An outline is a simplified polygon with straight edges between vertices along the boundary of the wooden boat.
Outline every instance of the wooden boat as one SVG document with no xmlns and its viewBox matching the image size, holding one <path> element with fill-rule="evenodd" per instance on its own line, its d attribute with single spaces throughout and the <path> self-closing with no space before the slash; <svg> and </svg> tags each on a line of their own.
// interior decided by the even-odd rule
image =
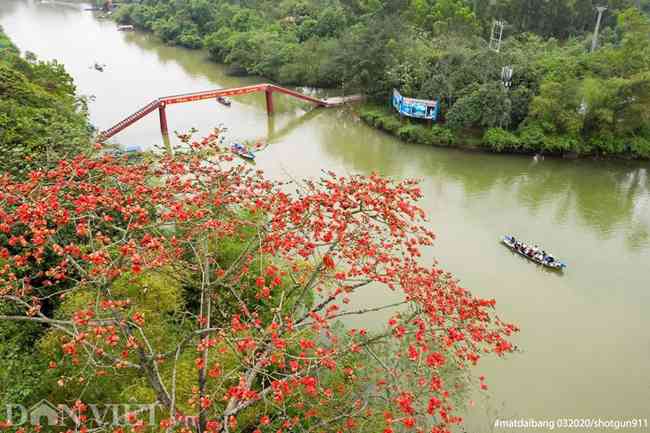
<svg viewBox="0 0 650 433">
<path fill-rule="evenodd" d="M 134 31 L 135 29 L 133 25 L 119 25 L 117 28 L 118 31 Z"/>
<path fill-rule="evenodd" d="M 216 100 L 223 105 L 229 107 L 231 106 L 232 102 L 231 100 L 225 97 L 217 97 Z"/>
<path fill-rule="evenodd" d="M 515 242 L 513 236 L 505 235 L 502 239 L 502 241 L 508 248 L 531 261 L 548 268 L 556 270 L 562 270 L 568 266 L 565 263 L 551 256 L 547 256 L 542 259 L 537 258 L 539 257 L 529 255 L 521 249 L 516 247 Z"/>
<path fill-rule="evenodd" d="M 239 143 L 234 143 L 231 147 L 231 152 L 245 159 L 252 160 L 256 159 L 255 158 L 255 154 L 243 145 Z"/>
</svg>

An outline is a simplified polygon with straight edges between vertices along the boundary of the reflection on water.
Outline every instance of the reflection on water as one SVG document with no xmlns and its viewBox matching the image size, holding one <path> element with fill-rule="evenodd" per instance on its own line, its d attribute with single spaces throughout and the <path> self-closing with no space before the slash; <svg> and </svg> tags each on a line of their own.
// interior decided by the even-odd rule
<svg viewBox="0 0 650 433">
<path fill-rule="evenodd" d="M 462 189 L 465 201 L 471 201 L 483 196 L 495 195 L 515 197 L 516 205 L 527 209 L 533 218 L 552 206 L 556 211 L 552 217 L 553 224 L 560 226 L 566 223 L 571 211 L 576 212 L 581 224 L 591 227 L 603 241 L 625 232 L 629 248 L 640 249 L 647 246 L 650 233 L 650 182 L 647 163 L 615 161 L 569 161 L 550 158 L 536 162 L 529 156 L 495 155 L 454 150 L 431 148 L 427 146 L 399 143 L 382 134 L 371 133 L 348 113 L 341 111 L 321 130 L 320 140 L 327 154 L 360 172 L 381 171 L 389 175 L 423 177 L 436 183 L 457 182 Z M 364 144 L 350 147 L 349 142 L 356 142 Z"/>
<path fill-rule="evenodd" d="M 348 110 L 321 110 L 284 96 L 275 95 L 276 117 L 267 118 L 263 94 L 234 98 L 231 109 L 210 101 L 168 107 L 170 130 L 186 131 L 195 126 L 203 133 L 220 124 L 228 125 L 231 140 L 267 139 L 271 145 L 257 156 L 256 164 L 274 178 L 318 176 L 322 168 L 344 173 L 379 173 L 395 177 L 421 178 L 424 197 L 422 203 L 439 238 L 432 254 L 481 296 L 496 297 L 500 313 L 523 328 L 516 341 L 522 352 L 505 360 L 487 360 L 479 369 L 490 379 L 491 389 L 488 399 L 467 413 L 468 431 L 487 432 L 494 417 L 554 418 L 561 417 L 646 417 L 650 391 L 648 360 L 650 353 L 650 289 L 650 166 L 647 162 L 535 160 L 529 157 L 484 154 L 400 143 L 383 133 L 368 128 Z M 102 130 L 159 96 L 262 82 L 260 78 L 227 77 L 224 68 L 209 62 L 206 53 L 164 46 L 148 34 L 116 32 L 114 22 L 97 20 L 92 13 L 83 11 L 84 3 L 42 4 L 26 0 L 1 0 L 0 23 L 22 50 L 29 50 L 44 58 L 59 58 L 74 77 L 80 93 L 97 95 L 90 107 L 93 122 Z M 546 272 L 498 244 L 504 232 L 539 243 L 570 264 L 564 275 Z M 116 136 L 116 142 L 146 146 L 161 143 L 157 116 L 153 114 Z M 390 303 L 399 295 L 373 290 L 356 294 L 353 302 L 366 305 Z M 95 60 L 108 65 L 104 74 L 88 68 Z M 383 324 L 385 317 L 377 313 L 365 327 Z"/>
</svg>

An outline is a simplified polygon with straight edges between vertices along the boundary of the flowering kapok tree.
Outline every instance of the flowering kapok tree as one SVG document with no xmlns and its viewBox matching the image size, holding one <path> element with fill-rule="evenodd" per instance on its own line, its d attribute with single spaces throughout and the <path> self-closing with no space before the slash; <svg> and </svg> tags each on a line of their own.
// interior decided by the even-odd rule
<svg viewBox="0 0 650 433">
<path fill-rule="evenodd" d="M 432 245 L 435 235 L 425 227 L 425 214 L 416 204 L 422 193 L 414 181 L 395 182 L 375 175 L 339 177 L 331 173 L 297 184 L 271 182 L 249 166 L 236 164 L 221 148 L 217 131 L 199 142 L 187 142 L 187 149 L 172 156 L 150 155 L 135 161 L 113 156 L 83 157 L 60 162 L 54 170 L 31 173 L 27 180 L 0 178 L 0 300 L 11 309 L 0 321 L 31 321 L 43 324 L 47 349 L 51 354 L 50 370 L 69 402 L 77 400 L 78 424 L 89 423 L 82 397 L 102 381 L 138 383 L 139 397 L 159 403 L 162 412 L 153 427 L 135 412 L 127 417 L 133 431 L 151 428 L 168 431 L 233 432 L 325 432 L 382 431 L 445 432 L 461 419 L 452 402 L 460 387 L 442 373 L 446 370 L 463 371 L 487 354 L 513 351 L 507 337 L 518 329 L 494 316 L 494 300 L 478 299 L 438 266 L 423 264 L 420 249 Z M 382 331 L 342 328 L 340 320 L 381 308 L 352 307 L 350 295 L 368 289 L 380 296 L 387 289 L 401 292 L 404 300 Z"/>
</svg>

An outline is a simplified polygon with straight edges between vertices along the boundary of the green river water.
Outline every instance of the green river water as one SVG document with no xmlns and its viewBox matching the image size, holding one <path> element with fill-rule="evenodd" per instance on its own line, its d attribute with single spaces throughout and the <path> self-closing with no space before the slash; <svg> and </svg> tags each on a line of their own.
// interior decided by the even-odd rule
<svg viewBox="0 0 650 433">
<path fill-rule="evenodd" d="M 229 109 L 211 101 L 167 107 L 170 129 L 184 131 L 194 126 L 204 133 L 220 123 L 228 126 L 230 139 L 270 139 L 271 145 L 257 157 L 257 165 L 273 178 L 317 176 L 322 168 L 342 173 L 371 173 L 421 179 L 425 197 L 423 204 L 439 239 L 431 254 L 480 296 L 495 297 L 500 315 L 522 327 L 515 341 L 521 352 L 502 359 L 485 359 L 475 371 L 488 377 L 489 392 L 472 397 L 477 402 L 465 412 L 467 432 L 517 431 L 493 427 L 495 419 L 523 418 L 542 419 L 575 418 L 627 419 L 650 418 L 650 166 L 649 162 L 534 160 L 530 157 L 467 152 L 406 144 L 366 126 L 346 110 L 317 110 L 279 95 L 274 97 L 278 114 L 268 122 L 262 95 L 236 98 Z M 23 0 L 0 0 L 0 24 L 22 51 L 31 51 L 44 59 L 58 59 L 74 77 L 79 93 L 96 97 L 90 105 L 92 123 L 103 130 L 159 96 L 255 83 L 260 79 L 227 77 L 223 67 L 209 62 L 205 53 L 164 46 L 151 35 L 118 32 L 114 22 L 101 20 L 83 8 L 88 4 Z M 498 241 L 507 231 L 542 244 L 570 264 L 564 275 L 545 271 L 506 250 Z M 147 147 L 162 142 L 155 113 L 114 137 L 116 142 Z M 390 302 L 395 295 L 376 291 L 357 294 L 355 304 L 378 305 Z M 385 313 L 363 319 L 365 327 L 384 321 Z M 108 65 L 103 73 L 90 68 L 95 61 Z"/>
</svg>

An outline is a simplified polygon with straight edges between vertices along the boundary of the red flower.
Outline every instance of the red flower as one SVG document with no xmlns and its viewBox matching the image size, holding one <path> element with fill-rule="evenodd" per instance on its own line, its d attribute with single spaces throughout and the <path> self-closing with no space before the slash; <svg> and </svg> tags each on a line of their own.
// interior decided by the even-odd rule
<svg viewBox="0 0 650 433">
<path fill-rule="evenodd" d="M 335 268 L 335 263 L 331 256 L 329 255 L 325 255 L 323 258 L 323 262 L 326 268 L 333 269 Z"/>
</svg>

